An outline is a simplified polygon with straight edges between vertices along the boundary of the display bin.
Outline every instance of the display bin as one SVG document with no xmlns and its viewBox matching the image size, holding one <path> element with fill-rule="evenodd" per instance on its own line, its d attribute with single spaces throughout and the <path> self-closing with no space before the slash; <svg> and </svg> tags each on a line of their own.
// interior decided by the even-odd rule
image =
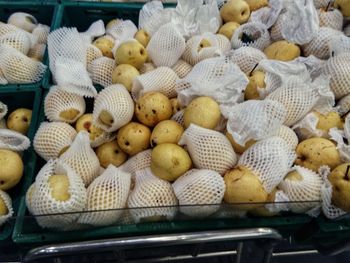
<svg viewBox="0 0 350 263">
<path fill-rule="evenodd" d="M 256 217 L 250 216 L 242 218 L 239 216 L 240 212 L 236 205 L 215 205 L 220 207 L 219 211 L 207 218 L 189 218 L 178 212 L 173 221 L 163 222 L 143 223 L 124 225 L 115 225 L 103 227 L 96 227 L 70 231 L 56 231 L 40 228 L 36 222 L 36 218 L 30 215 L 26 207 L 25 198 L 22 197 L 13 235 L 13 241 L 16 243 L 25 244 L 54 243 L 58 242 L 99 239 L 103 238 L 155 234 L 174 233 L 196 231 L 202 231 L 226 229 L 252 228 L 255 227 L 269 227 L 277 229 L 280 233 L 286 237 L 291 235 L 302 226 L 310 222 L 312 218 L 306 215 L 300 215 L 288 213 L 273 217 Z M 41 168 L 46 162 L 38 156 L 35 168 L 35 176 L 31 179 L 34 181 L 36 175 Z M 40 123 L 46 120 L 44 112 L 44 108 L 42 103 L 37 126 L 38 128 Z M 86 112 L 92 112 L 92 100 L 88 98 L 87 103 Z M 47 89 L 43 96 L 44 99 L 48 92 Z M 155 208 L 139 208 L 142 209 L 157 209 Z M 313 203 L 319 201 L 309 201 Z"/>
<path fill-rule="evenodd" d="M 31 14 L 36 17 L 39 23 L 44 24 L 50 26 L 51 31 L 56 28 L 56 16 L 60 7 L 54 0 L 22 1 L 0 1 L 0 21 L 6 22 L 8 18 L 12 13 L 17 12 L 25 12 Z M 49 82 L 49 71 L 48 67 L 42 79 L 42 80 L 36 83 L 24 84 L 16 84 L 0 85 L 1 89 L 5 87 L 14 89 L 18 87 L 22 89 L 38 88 L 44 85 Z M 48 54 L 46 48 L 45 54 L 43 60 L 43 64 L 48 65 Z"/>
<path fill-rule="evenodd" d="M 14 110 L 18 108 L 25 108 L 32 109 L 32 118 L 30 127 L 27 135 L 31 142 L 35 134 L 38 117 L 41 101 L 41 89 L 33 87 L 25 89 L 17 88 L 15 90 L 6 86 L 6 88 L 0 88 L 0 101 L 4 103 L 8 106 L 8 113 L 5 117 Z M 24 164 L 24 174 L 19 184 L 12 189 L 8 192 L 12 198 L 12 202 L 14 211 L 14 215 L 16 216 L 20 202 L 21 198 L 25 193 L 28 186 L 31 183 L 37 158 L 31 146 L 28 150 L 24 151 L 22 159 Z M 14 225 L 14 219 L 11 219 L 0 228 L 0 245 L 1 247 L 1 241 L 7 240 L 6 239 L 11 236 Z"/>
</svg>

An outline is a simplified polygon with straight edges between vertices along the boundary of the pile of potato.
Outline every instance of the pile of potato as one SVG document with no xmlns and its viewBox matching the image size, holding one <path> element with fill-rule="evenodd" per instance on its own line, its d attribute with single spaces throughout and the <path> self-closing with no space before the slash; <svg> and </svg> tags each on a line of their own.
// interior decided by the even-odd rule
<svg viewBox="0 0 350 263">
<path fill-rule="evenodd" d="M 95 97 L 91 112 L 83 95 L 87 87 L 77 83 L 70 86 L 53 86 L 45 99 L 45 113 L 48 121 L 41 124 L 34 140 L 34 149 L 47 163 L 41 170 L 27 193 L 27 207 L 33 215 L 49 215 L 36 219 L 43 228 L 73 229 L 85 224 L 97 226 L 121 223 L 172 220 L 179 211 L 190 217 L 204 217 L 218 213 L 221 203 L 233 204 L 232 209 L 260 216 L 272 216 L 284 209 L 299 213 L 319 213 L 320 205 L 317 201 L 326 198 L 327 184 L 331 183 L 332 203 L 322 208 L 350 211 L 349 159 L 347 155 L 346 130 L 344 122 L 350 109 L 350 62 L 348 50 L 331 56 L 329 44 L 331 38 L 323 38 L 323 31 L 346 38 L 342 31 L 350 9 L 346 1 L 335 1 L 334 5 L 326 1 L 307 1 L 320 23 L 314 38 L 302 46 L 284 39 L 280 26 L 288 12 L 288 7 L 282 7 L 273 24 L 270 19 L 260 20 L 270 24 L 251 22 L 260 12 L 270 17 L 279 0 L 231 0 L 210 7 L 216 16 L 210 25 L 186 28 L 182 31 L 166 18 L 174 10 L 164 9 L 158 1 L 146 5 L 157 5 L 157 10 L 149 18 L 150 23 L 143 22 L 139 29 L 128 20 L 115 19 L 106 24 L 106 34 L 95 35 L 86 45 L 86 70 L 94 83 L 104 87 Z M 333 72 L 333 63 L 342 63 L 341 71 Z M 282 201 L 287 201 L 285 208 L 272 205 Z M 254 33 L 248 33 L 253 23 L 259 29 Z M 237 76 L 236 82 L 226 82 L 232 75 Z M 49 216 L 54 213 L 72 213 L 67 215 Z"/>
</svg>

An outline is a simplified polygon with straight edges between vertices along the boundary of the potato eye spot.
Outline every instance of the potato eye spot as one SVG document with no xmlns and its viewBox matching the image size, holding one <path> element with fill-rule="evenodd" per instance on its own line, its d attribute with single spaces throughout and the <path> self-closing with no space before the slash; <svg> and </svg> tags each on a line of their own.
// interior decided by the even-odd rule
<svg viewBox="0 0 350 263">
<path fill-rule="evenodd" d="M 117 150 L 113 151 L 117 154 L 119 154 L 119 151 Z"/>
<path fill-rule="evenodd" d="M 152 113 L 155 114 L 156 114 L 156 110 L 152 109 Z"/>
<path fill-rule="evenodd" d="M 140 54 L 143 55 L 144 53 L 144 49 L 142 47 L 140 50 Z"/>
<path fill-rule="evenodd" d="M 128 146 L 131 144 L 127 141 L 125 141 L 125 145 Z"/>
<path fill-rule="evenodd" d="M 0 185 L 3 185 L 5 183 L 2 179 L 0 182 Z"/>
</svg>

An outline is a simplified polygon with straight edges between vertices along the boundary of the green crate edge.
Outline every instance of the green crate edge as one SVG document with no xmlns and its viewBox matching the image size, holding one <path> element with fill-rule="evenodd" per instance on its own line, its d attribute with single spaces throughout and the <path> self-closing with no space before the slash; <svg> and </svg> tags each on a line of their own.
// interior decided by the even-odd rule
<svg viewBox="0 0 350 263">
<path fill-rule="evenodd" d="M 32 112 L 32 117 L 30 129 L 28 133 L 28 137 L 32 143 L 37 127 L 37 123 L 39 115 L 41 104 L 41 97 L 42 93 L 41 89 L 34 87 L 24 87 L 26 88 L 17 87 L 15 92 L 11 87 L 0 88 L 0 93 L 14 93 L 24 91 L 34 91 L 35 95 Z M 25 164 L 24 169 L 24 177 L 22 178 L 23 182 L 22 188 L 20 192 L 20 196 L 24 194 L 27 189 L 32 181 L 32 177 L 34 176 L 34 170 L 37 158 L 34 152 L 32 145 L 24 154 L 23 158 L 31 160 Z M 15 225 L 10 218 L 10 222 L 5 224 L 4 229 L 3 227 L 3 232 L 0 232 L 0 243 L 8 239 L 11 235 Z M 18 214 L 19 209 L 21 201 L 19 202 L 19 206 L 14 208 L 15 215 Z"/>
</svg>

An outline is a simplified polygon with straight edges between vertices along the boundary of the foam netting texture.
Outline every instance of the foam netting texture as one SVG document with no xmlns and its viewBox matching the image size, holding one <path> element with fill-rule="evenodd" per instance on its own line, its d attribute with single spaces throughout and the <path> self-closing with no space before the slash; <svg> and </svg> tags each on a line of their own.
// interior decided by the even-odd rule
<svg viewBox="0 0 350 263">
<path fill-rule="evenodd" d="M 0 83 L 1 85 L 5 85 L 9 83 L 8 82 L 5 77 L 1 69 L 0 70 Z"/>
<path fill-rule="evenodd" d="M 112 74 L 115 67 L 115 62 L 113 59 L 106 57 L 103 56 L 92 61 L 88 66 L 88 71 L 90 72 L 92 80 L 94 84 L 98 84 L 104 87 L 106 87 L 112 85 Z"/>
<path fill-rule="evenodd" d="M 7 124 L 5 119 L 0 119 L 0 129 L 7 129 Z"/>
<path fill-rule="evenodd" d="M 40 61 L 42 61 L 46 50 L 46 44 L 38 44 L 40 43 L 36 44 L 29 50 L 27 55 L 28 57 L 38 59 Z"/>
<path fill-rule="evenodd" d="M 317 9 L 322 8 L 328 7 L 326 6 L 330 3 L 332 3 L 335 1 L 333 0 L 313 0 L 313 2 L 315 6 Z"/>
<path fill-rule="evenodd" d="M 313 112 L 309 112 L 303 119 L 296 124 L 293 128 L 297 133 L 300 140 L 303 140 L 314 137 L 318 137 L 329 138 L 328 131 L 324 131 L 316 128 L 319 121 L 319 119 L 315 113 Z"/>
<path fill-rule="evenodd" d="M 153 63 L 144 63 L 139 70 L 140 75 L 141 74 L 144 74 L 153 70 L 157 68 L 156 67 Z"/>
<path fill-rule="evenodd" d="M 69 124 L 61 122 L 43 122 L 40 126 L 35 135 L 33 143 L 34 148 L 37 154 L 47 161 L 50 159 L 58 158 L 62 150 L 71 145 L 74 139 L 77 134 L 76 130 L 71 126 Z"/>
<path fill-rule="evenodd" d="M 241 47 L 237 49 L 230 51 L 227 55 L 227 59 L 238 65 L 241 70 L 242 71 L 246 74 L 249 74 L 260 61 L 264 59 L 267 59 L 266 55 L 261 51 L 255 48 L 251 47 Z"/>
<path fill-rule="evenodd" d="M 86 52 L 86 59 L 87 67 L 89 67 L 90 63 L 96 59 L 103 57 L 103 55 L 100 49 L 99 49 L 95 46 L 91 44 L 90 43 L 87 47 Z"/>
<path fill-rule="evenodd" d="M 196 168 L 203 169 L 207 169 L 215 171 L 222 175 L 228 170 L 234 167 L 237 162 L 237 157 L 234 151 L 230 142 L 225 135 L 219 132 L 204 128 L 201 127 L 194 124 L 191 124 L 185 131 L 182 136 L 179 142 L 180 145 L 186 145 L 187 149 Z"/>
<path fill-rule="evenodd" d="M 192 66 L 188 63 L 185 61 L 181 59 L 180 59 L 173 65 L 172 69 L 177 75 L 180 78 L 185 78 L 189 73 L 192 69 Z"/>
<path fill-rule="evenodd" d="M 106 32 L 104 23 L 101 19 L 92 23 L 87 30 L 81 33 L 80 34 L 80 35 L 86 43 L 91 43 L 93 40 L 94 39 L 99 37 L 105 34 Z"/>
<path fill-rule="evenodd" d="M 81 178 L 67 165 L 57 160 L 50 160 L 42 167 L 35 180 L 35 189 L 32 194 L 31 205 L 31 209 L 34 215 L 43 215 L 36 217 L 37 222 L 41 227 L 46 228 L 61 229 L 68 226 L 76 221 L 80 215 L 79 213 L 73 213 L 83 211 L 86 201 L 86 190 Z M 53 175 L 65 175 L 68 177 L 69 185 L 68 191 L 70 196 L 68 200 L 64 201 L 59 201 L 52 197 L 49 179 Z"/>
<path fill-rule="evenodd" d="M 346 115 L 350 110 L 350 94 L 348 95 L 347 95 L 340 99 L 337 104 L 337 107 L 339 115 L 342 116 Z"/>
<path fill-rule="evenodd" d="M 8 108 L 6 104 L 5 104 L 0 101 L 0 120 L 5 117 L 8 112 Z"/>
<path fill-rule="evenodd" d="M 333 92 L 335 96 L 335 99 L 339 99 L 349 94 L 350 92 L 350 53 L 344 53 L 337 56 L 330 58 L 326 63 L 323 69 L 323 73 L 330 76 L 330 87 Z"/>
<path fill-rule="evenodd" d="M 0 226 L 2 226 L 7 220 L 13 216 L 14 212 L 13 208 L 12 207 L 12 202 L 10 197 L 9 194 L 8 194 L 2 190 L 0 190 L 0 199 L 2 199 L 5 204 L 6 207 L 8 211 L 7 214 L 3 215 L 0 215 Z"/>
<path fill-rule="evenodd" d="M 29 83 L 33 83 L 37 82 L 41 80 L 46 70 L 46 66 L 40 62 L 35 61 L 23 54 L 17 50 L 9 46 L 5 45 L 0 45 L 0 67 L 4 76 L 9 83 L 24 84 Z"/>
<path fill-rule="evenodd" d="M 177 211 L 178 200 L 177 199 L 170 183 L 159 178 L 153 175 L 149 167 L 145 169 L 136 172 L 136 181 L 135 186 L 132 192 L 130 193 L 128 201 L 128 208 L 131 208 L 130 213 L 135 222 L 138 223 L 143 220 L 147 220 L 147 218 L 158 217 L 165 218 L 169 220 L 173 219 Z"/>
<path fill-rule="evenodd" d="M 180 207 L 180 211 L 185 214 L 192 217 L 206 217 L 216 212 L 220 207 L 220 205 L 224 196 L 226 185 L 221 175 L 215 171 L 204 169 L 199 170 L 193 169 L 188 172 L 177 179 L 172 185 L 177 199 L 178 199 Z"/>
<path fill-rule="evenodd" d="M 95 148 L 107 142 L 109 142 L 115 139 L 116 138 L 116 134 L 114 133 L 103 131 L 100 135 L 96 137 L 92 140 L 90 138 L 90 143 L 91 147 Z"/>
<path fill-rule="evenodd" d="M 154 70 L 138 76 L 134 79 L 132 87 L 132 97 L 136 100 L 143 96 L 146 92 L 159 92 L 170 98 L 176 97 L 177 94 L 175 89 L 175 85 L 178 78 L 177 74 L 171 68 L 165 67 L 159 67 Z"/>
<path fill-rule="evenodd" d="M 350 37 L 350 24 L 348 24 L 344 29 L 344 34 L 349 37 Z"/>
<path fill-rule="evenodd" d="M 102 226 L 115 224 L 121 216 L 124 211 L 127 201 L 131 183 L 131 175 L 122 171 L 111 164 L 104 172 L 91 183 L 87 190 L 87 203 L 84 212 L 77 222 L 97 226 Z"/>
<path fill-rule="evenodd" d="M 284 179 L 277 187 L 286 194 L 290 201 L 288 205 L 291 211 L 295 213 L 304 213 L 314 208 L 320 204 L 316 201 L 321 201 L 321 186 L 323 182 L 320 175 L 306 168 L 298 166 L 294 166 L 290 172 L 295 171 L 303 178 L 299 181 L 295 180 Z"/>
<path fill-rule="evenodd" d="M 329 46 L 331 40 L 336 37 L 343 33 L 341 32 L 331 28 L 325 27 L 320 27 L 317 34 L 316 35 L 310 42 L 302 46 L 302 49 L 305 57 L 312 55 L 316 56 L 317 58 L 324 59 L 328 59 L 330 55 L 330 51 Z"/>
<path fill-rule="evenodd" d="M 50 31 L 50 27 L 46 25 L 40 24 L 38 24 L 31 33 L 35 36 L 37 36 L 37 42 L 40 44 L 45 44 L 47 43 L 47 39 Z"/>
<path fill-rule="evenodd" d="M 216 35 L 218 46 L 222 53 L 224 55 L 231 50 L 232 47 L 231 44 L 230 40 L 225 36 L 221 34 L 216 34 Z"/>
<path fill-rule="evenodd" d="M 26 193 L 25 200 L 26 206 L 28 210 L 31 213 L 29 214 L 33 214 L 32 203 L 33 205 L 32 198 L 33 194 L 35 190 L 35 182 L 31 184 Z"/>
<path fill-rule="evenodd" d="M 241 71 L 237 65 L 223 57 L 216 57 L 203 60 L 194 66 L 191 72 L 184 78 L 177 81 L 176 86 L 176 90 L 178 94 L 178 99 L 181 105 L 188 105 L 196 96 L 207 96 L 211 97 L 219 103 L 220 105 L 231 106 L 243 100 L 243 92 L 249 81 L 245 74 Z"/>
<path fill-rule="evenodd" d="M 267 28 L 264 24 L 251 22 L 242 25 L 238 28 L 235 31 L 233 35 L 231 40 L 232 46 L 235 49 L 245 46 L 256 48 L 260 50 L 264 50 L 266 47 L 270 45 L 271 41 L 269 32 Z M 246 35 L 246 36 L 251 39 L 246 41 L 242 39 L 242 35 Z"/>
<path fill-rule="evenodd" d="M 9 46 L 17 50 L 22 53 L 22 54 L 27 55 L 29 50 L 31 47 L 31 41 L 27 34 L 22 31 L 17 31 L 8 33 L 0 37 L 0 44 L 8 45 Z"/>
<path fill-rule="evenodd" d="M 86 68 L 86 53 L 87 45 L 84 43 L 82 38 L 76 28 L 69 28 L 63 27 L 51 32 L 48 37 L 48 49 L 50 65 L 50 69 L 53 75 L 54 82 L 63 87 L 67 87 L 70 91 L 82 96 L 93 97 L 97 94 Z"/>
<path fill-rule="evenodd" d="M 7 129 L 0 129 L 0 149 L 8 149 L 14 151 L 23 151 L 29 148 L 30 146 L 30 140 L 24 135 L 15 131 Z"/>
<path fill-rule="evenodd" d="M 94 179 L 99 176 L 99 171 L 100 165 L 99 160 L 92 148 L 91 149 L 89 135 L 86 131 L 80 131 L 75 138 L 69 149 L 60 156 L 59 160 L 68 165 L 81 177 L 86 187 L 89 186 Z"/>
<path fill-rule="evenodd" d="M 341 54 L 344 53 L 349 53 L 350 51 L 350 38 L 345 35 L 341 34 L 331 40 L 329 44 L 330 54 L 332 54 L 332 56 L 336 56 Z"/>
<path fill-rule="evenodd" d="M 162 66 L 172 67 L 179 59 L 183 53 L 185 49 L 186 45 L 185 40 L 178 30 L 177 30 L 171 22 L 160 27 L 158 31 L 152 36 L 147 46 L 148 55 L 157 67 Z"/>
<path fill-rule="evenodd" d="M 284 39 L 282 33 L 283 24 L 285 23 L 286 15 L 287 17 L 285 10 L 279 14 L 279 15 L 276 21 L 271 28 L 270 33 L 271 38 L 273 41 L 277 41 L 282 40 Z"/>
<path fill-rule="evenodd" d="M 83 97 L 76 94 L 71 93 L 61 90 L 59 86 L 51 87 L 49 92 L 45 98 L 44 105 L 44 109 L 46 117 L 52 122 L 59 121 L 70 123 L 75 123 L 78 118 L 84 114 L 86 107 L 85 101 Z M 66 119 L 60 116 L 61 113 L 65 111 L 72 110 L 78 110 L 78 114 L 72 119 Z"/>
<path fill-rule="evenodd" d="M 246 150 L 241 156 L 238 162 L 238 165 L 242 165 L 250 169 L 258 176 L 264 187 L 269 194 L 283 179 L 289 170 L 293 163 L 296 157 L 294 150 L 291 150 L 287 144 L 282 138 L 278 137 L 270 137 L 270 138 L 262 140 L 256 143 Z"/>
<path fill-rule="evenodd" d="M 342 31 L 343 25 L 343 16 L 341 12 L 338 9 L 334 9 L 330 12 L 325 12 L 321 10 L 316 11 L 318 12 L 318 13 L 320 25 L 322 27 L 327 27 L 332 28 L 339 31 Z"/>
<path fill-rule="evenodd" d="M 145 24 L 148 24 L 149 21 L 153 15 L 160 12 L 164 10 L 164 9 L 163 5 L 161 1 L 152 1 L 145 3 L 142 7 L 139 13 L 139 27 L 140 29 L 144 28 Z"/>
<path fill-rule="evenodd" d="M 312 55 L 311 56 L 305 57 L 299 57 L 294 60 L 293 61 L 293 62 L 300 63 L 304 64 L 306 67 L 310 75 L 311 79 L 313 79 L 313 80 L 320 76 L 322 73 L 323 68 L 326 62 L 326 60 L 322 60 Z"/>
<path fill-rule="evenodd" d="M 262 23 L 267 26 L 266 27 L 270 29 L 276 22 L 280 14 L 283 9 L 283 2 L 279 0 L 270 0 L 268 6 L 262 7 L 256 10 L 252 11 L 249 19 L 250 22 L 257 22 Z"/>
<path fill-rule="evenodd" d="M 281 126 L 285 120 L 287 114 L 284 105 L 278 102 L 270 100 L 264 100 L 260 101 L 256 100 L 250 100 L 237 105 L 231 108 L 228 118 L 227 126 L 227 130 L 232 136 L 235 142 L 243 146 L 248 141 L 252 139 L 257 140 L 264 139 L 273 135 Z"/>
<path fill-rule="evenodd" d="M 179 124 L 184 127 L 184 110 L 183 110 L 176 112 L 171 118 L 171 120 L 173 120 L 177 122 Z"/>
<path fill-rule="evenodd" d="M 38 23 L 35 17 L 27 13 L 21 12 L 16 12 L 11 14 L 7 21 L 8 24 L 11 24 L 28 32 L 32 32 Z"/>
<path fill-rule="evenodd" d="M 216 35 L 208 32 L 201 35 L 196 35 L 190 38 L 186 43 L 186 47 L 181 57 L 183 60 L 192 65 L 192 66 L 205 59 L 210 58 L 217 56 L 221 56 L 222 52 L 219 46 L 218 40 Z M 203 41 L 204 41 L 208 42 L 209 46 L 206 47 L 202 42 Z M 200 46 L 203 45 L 203 47 Z"/>
<path fill-rule="evenodd" d="M 136 172 L 150 167 L 151 163 L 151 156 L 152 150 L 150 149 L 141 152 L 135 155 L 130 158 L 123 164 L 119 167 L 119 169 L 127 173 L 129 173 L 133 175 L 134 176 Z"/>
<path fill-rule="evenodd" d="M 98 127 L 108 132 L 112 132 L 117 130 L 121 127 L 130 122 L 133 116 L 134 112 L 134 103 L 128 91 L 124 86 L 119 84 L 115 84 L 107 87 L 102 90 L 98 95 L 94 102 L 93 117 L 93 123 Z M 102 111 L 106 111 L 110 114 L 113 119 L 111 126 L 108 126 L 101 122 L 99 116 Z"/>
<path fill-rule="evenodd" d="M 125 21 L 120 21 L 117 23 L 115 23 L 109 27 L 106 31 L 106 33 L 110 35 L 117 41 L 117 45 L 127 40 L 132 39 L 138 30 L 134 23 L 130 20 L 123 20 Z"/>
<path fill-rule="evenodd" d="M 288 145 L 291 149 L 296 149 L 297 145 L 298 145 L 299 141 L 297 134 L 290 128 L 284 125 L 282 125 L 278 130 L 275 136 L 279 137 L 285 140 Z"/>
</svg>

